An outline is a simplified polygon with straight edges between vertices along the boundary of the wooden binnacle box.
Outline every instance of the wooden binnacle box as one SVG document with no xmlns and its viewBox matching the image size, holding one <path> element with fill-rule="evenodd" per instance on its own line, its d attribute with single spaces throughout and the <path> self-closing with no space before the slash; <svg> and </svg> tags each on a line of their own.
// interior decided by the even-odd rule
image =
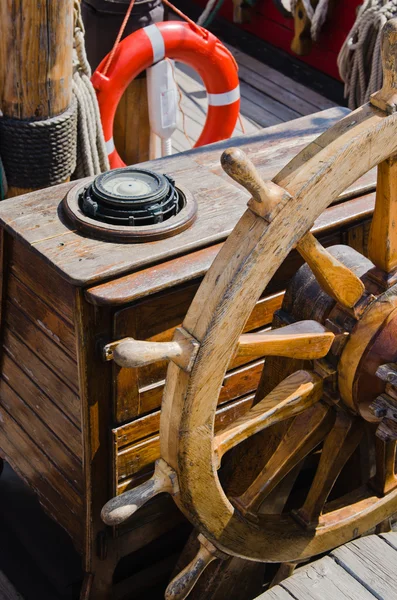
<svg viewBox="0 0 397 600">
<path fill-rule="evenodd" d="M 224 175 L 219 163 L 220 153 L 230 141 L 146 164 L 149 169 L 171 175 L 178 184 L 190 190 L 198 206 L 197 220 L 187 229 L 168 239 L 143 243 L 116 243 L 92 238 L 77 231 L 62 211 L 62 200 L 75 182 L 1 202 L 0 209 L 2 253 L 0 421 L 0 453 L 35 491 L 46 511 L 68 532 L 83 560 L 83 568 L 91 578 L 98 571 L 111 582 L 112 570 L 123 555 L 134 552 L 175 528 L 183 519 L 169 499 L 160 497 L 139 512 L 126 530 L 108 531 L 100 519 L 100 510 L 107 500 L 147 479 L 159 454 L 159 417 L 166 365 L 161 363 L 138 369 L 125 369 L 103 360 L 102 349 L 105 344 L 124 337 L 161 341 L 170 340 L 176 326 L 180 325 L 204 274 L 247 205 L 247 193 Z M 232 141 L 246 151 L 265 179 L 271 177 L 310 141 L 344 115 L 346 109 L 332 109 Z M 374 201 L 374 175 L 370 173 L 358 182 L 317 220 L 312 230 L 325 246 L 342 243 L 364 250 Z M 249 361 L 232 360 L 220 396 L 217 425 L 225 425 L 250 408 L 264 360 Z M 281 306 L 285 286 L 302 262 L 294 251 L 280 268 L 258 302 L 246 326 L 246 331 L 255 331 L 270 327 L 274 311 Z M 151 554 L 153 563 L 162 559 L 160 552 Z"/>
</svg>

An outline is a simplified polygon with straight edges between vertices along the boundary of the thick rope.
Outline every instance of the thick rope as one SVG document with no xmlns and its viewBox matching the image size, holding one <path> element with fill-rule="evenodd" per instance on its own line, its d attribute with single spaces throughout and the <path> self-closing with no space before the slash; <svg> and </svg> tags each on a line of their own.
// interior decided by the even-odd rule
<svg viewBox="0 0 397 600">
<path fill-rule="evenodd" d="M 76 165 L 77 102 L 73 96 L 71 104 L 66 111 L 54 117 L 38 121 L 17 119 L 3 116 L 0 120 L 0 152 L 3 158 L 9 184 L 14 187 L 39 189 L 57 184 L 66 180 L 74 170 Z"/>
<path fill-rule="evenodd" d="M 73 83 L 73 91 L 77 100 L 78 110 L 78 118 L 77 163 L 73 178 L 79 178 L 96 175 L 110 169 L 103 133 L 99 109 L 95 91 L 91 83 L 91 69 L 87 59 L 84 37 L 84 27 L 81 15 L 80 0 L 74 0 L 74 17 L 75 23 L 73 64 L 74 68 Z"/>
<path fill-rule="evenodd" d="M 317 41 L 319 37 L 320 32 L 325 22 L 327 17 L 329 4 L 329 0 L 320 0 L 315 8 L 312 7 L 311 0 L 302 0 L 302 3 L 305 9 L 307 16 L 311 22 L 311 37 L 313 41 Z M 291 0 L 291 13 L 295 14 L 296 9 L 298 0 Z"/>
<path fill-rule="evenodd" d="M 354 109 L 368 101 L 371 94 L 381 88 L 383 79 L 381 59 L 381 31 L 386 22 L 397 15 L 397 0 L 365 0 L 359 9 L 356 20 L 343 45 L 338 57 L 338 66 L 340 75 L 345 84 L 345 96 L 348 100 L 349 108 Z"/>
<path fill-rule="evenodd" d="M 199 17 L 197 21 L 197 24 L 202 27 L 210 15 L 217 1 L 218 0 L 208 0 L 208 2 L 204 10 Z"/>
</svg>

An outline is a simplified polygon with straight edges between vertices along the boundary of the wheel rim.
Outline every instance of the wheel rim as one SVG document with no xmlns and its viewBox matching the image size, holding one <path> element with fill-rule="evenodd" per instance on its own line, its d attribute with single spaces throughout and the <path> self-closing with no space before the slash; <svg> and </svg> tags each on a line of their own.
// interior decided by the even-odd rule
<svg viewBox="0 0 397 600">
<path fill-rule="evenodd" d="M 199 530 L 223 551 L 255 560 L 291 560 L 321 552 L 335 545 L 335 538 L 341 543 L 366 530 L 371 519 L 381 519 L 396 508 L 395 494 L 384 499 L 363 500 L 364 509 L 357 515 L 350 515 L 339 522 L 320 529 L 312 542 L 313 535 L 289 519 L 288 540 L 298 531 L 292 550 L 281 536 L 279 525 L 271 533 L 271 523 L 266 524 L 267 531 L 238 512 L 226 496 L 219 481 L 212 448 L 214 420 L 218 396 L 227 367 L 245 323 L 260 295 L 281 263 L 323 210 L 333 202 L 341 192 L 372 167 L 396 152 L 397 146 L 386 131 L 393 130 L 397 121 L 395 115 L 387 116 L 367 106 L 357 110 L 321 137 L 305 151 L 309 158 L 302 167 L 302 157 L 298 156 L 274 180 L 294 197 L 269 224 L 248 210 L 231 234 L 206 277 L 190 309 L 183 326 L 201 345 L 192 373 L 188 375 L 170 363 L 161 416 L 161 456 L 178 474 L 180 490 L 178 505 Z M 237 264 L 231 265 L 234 248 L 239 248 Z M 347 164 L 349 169 L 344 168 L 340 177 L 335 177 L 338 168 Z M 277 261 L 269 260 L 276 255 Z"/>
</svg>

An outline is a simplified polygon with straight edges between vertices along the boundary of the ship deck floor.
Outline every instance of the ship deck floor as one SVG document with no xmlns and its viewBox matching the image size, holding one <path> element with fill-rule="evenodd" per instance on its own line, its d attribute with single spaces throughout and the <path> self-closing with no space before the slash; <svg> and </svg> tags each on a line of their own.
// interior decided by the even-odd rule
<svg viewBox="0 0 397 600">
<path fill-rule="evenodd" d="M 333 107 L 337 104 L 313 90 L 239 50 L 228 46 L 237 61 L 239 68 L 241 99 L 241 120 L 245 133 L 250 134 L 260 129 Z M 207 100 L 205 88 L 198 74 L 189 67 L 181 63 L 176 63 L 176 79 L 183 98 L 181 104 L 185 118 L 185 128 L 183 124 L 182 114 L 180 115 L 178 127 L 173 136 L 173 152 L 181 152 L 191 148 L 201 132 L 204 124 L 207 110 Z M 242 135 L 243 131 L 239 121 L 232 137 Z"/>
<path fill-rule="evenodd" d="M 355 540 L 334 550 L 328 555 L 306 566 L 299 568 L 293 575 L 260 596 L 255 600 L 395 600 L 397 596 L 396 590 L 397 578 L 396 568 L 397 562 L 397 533 L 390 532 L 377 535 L 366 536 Z"/>
</svg>

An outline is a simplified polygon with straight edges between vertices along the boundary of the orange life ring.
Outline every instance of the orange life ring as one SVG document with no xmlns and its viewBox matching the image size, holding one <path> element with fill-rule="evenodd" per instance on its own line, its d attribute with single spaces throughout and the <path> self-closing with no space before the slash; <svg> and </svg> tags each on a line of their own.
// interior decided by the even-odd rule
<svg viewBox="0 0 397 600">
<path fill-rule="evenodd" d="M 129 84 L 140 72 L 166 57 L 185 63 L 195 69 L 201 77 L 207 90 L 208 100 L 208 112 L 203 130 L 194 147 L 196 147 L 222 140 L 231 136 L 239 115 L 240 102 L 238 68 L 234 58 L 225 46 L 211 33 L 200 27 L 193 28 L 189 23 L 169 21 L 151 25 L 132 33 L 119 44 L 110 67 L 105 76 L 101 72 L 106 62 L 106 56 L 92 76 L 92 82 L 96 90 L 110 164 L 114 168 L 125 166 L 114 145 L 113 138 L 113 122 L 118 103 Z"/>
</svg>

